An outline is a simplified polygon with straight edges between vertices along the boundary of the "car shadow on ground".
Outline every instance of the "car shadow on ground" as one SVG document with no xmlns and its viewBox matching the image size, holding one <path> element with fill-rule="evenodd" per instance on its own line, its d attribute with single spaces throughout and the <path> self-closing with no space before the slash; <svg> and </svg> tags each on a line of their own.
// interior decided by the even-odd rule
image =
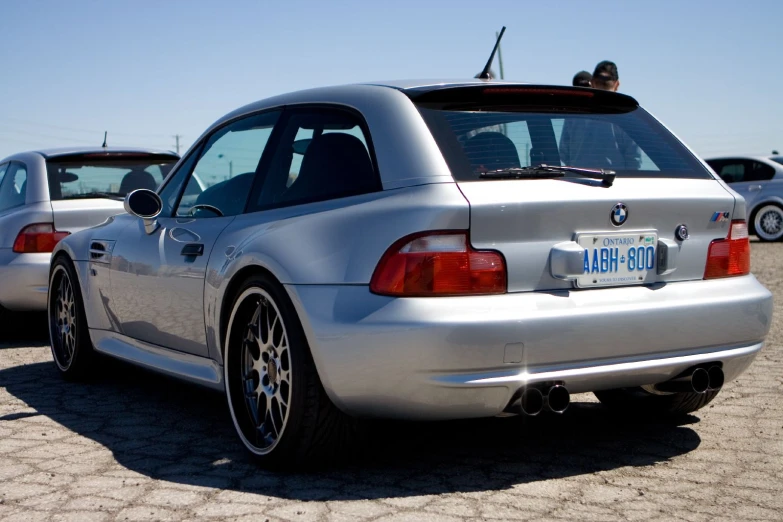
<svg viewBox="0 0 783 522">
<path fill-rule="evenodd" d="M 12 312 L 4 310 L 0 310 L 0 351 L 4 348 L 29 347 L 45 346 L 49 344 L 47 319 L 45 313 L 28 313 Z"/>
<path fill-rule="evenodd" d="M 506 489 L 518 484 L 581 475 L 620 467 L 652 465 L 694 450 L 701 444 L 698 434 L 686 425 L 699 421 L 691 415 L 678 423 L 655 423 L 612 415 L 598 403 L 574 403 L 564 415 L 548 415 L 434 423 L 372 422 L 357 454 L 328 469 L 303 473 L 276 473 L 260 469 L 247 455 L 234 433 L 223 395 L 178 382 L 118 362 L 105 361 L 102 376 L 88 383 L 63 382 L 52 363 L 37 363 L 0 370 L 0 385 L 35 411 L 11 413 L 0 418 L 0 424 L 34 415 L 45 415 L 79 435 L 93 439 L 111 451 L 118 464 L 146 476 L 170 482 L 253 492 L 273 497 L 302 500 L 366 499 Z"/>
</svg>

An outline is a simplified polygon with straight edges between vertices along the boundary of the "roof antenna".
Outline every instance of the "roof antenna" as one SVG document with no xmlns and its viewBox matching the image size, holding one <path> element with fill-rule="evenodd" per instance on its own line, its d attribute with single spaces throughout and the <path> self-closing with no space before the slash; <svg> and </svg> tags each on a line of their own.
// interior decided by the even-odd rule
<svg viewBox="0 0 783 522">
<path fill-rule="evenodd" d="M 105 131 L 104 136 L 103 145 L 102 143 L 102 148 L 107 148 L 107 131 Z"/>
<path fill-rule="evenodd" d="M 498 49 L 501 39 L 507 27 L 503 26 L 497 38 L 496 43 L 485 67 L 482 71 L 478 76 L 479 79 L 491 79 L 490 74 L 490 69 L 496 53 Z"/>
</svg>

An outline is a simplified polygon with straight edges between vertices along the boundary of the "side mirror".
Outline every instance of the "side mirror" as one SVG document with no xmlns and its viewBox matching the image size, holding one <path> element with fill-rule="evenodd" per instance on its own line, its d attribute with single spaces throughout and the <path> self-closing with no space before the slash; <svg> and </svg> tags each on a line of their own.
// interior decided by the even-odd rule
<svg viewBox="0 0 783 522">
<path fill-rule="evenodd" d="M 146 233 L 151 234 L 157 230 L 158 224 L 156 218 L 162 211 L 162 201 L 156 192 L 146 189 L 137 189 L 126 195 L 124 202 L 124 209 L 130 214 L 142 219 Z"/>
</svg>

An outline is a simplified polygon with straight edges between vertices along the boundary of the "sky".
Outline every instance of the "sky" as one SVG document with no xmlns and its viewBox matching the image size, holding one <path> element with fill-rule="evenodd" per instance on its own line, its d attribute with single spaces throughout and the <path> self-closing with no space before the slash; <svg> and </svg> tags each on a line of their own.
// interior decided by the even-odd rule
<svg viewBox="0 0 783 522">
<path fill-rule="evenodd" d="M 174 149 L 177 134 L 183 154 L 205 129 L 224 114 L 247 103 L 281 93 L 318 86 L 406 78 L 471 78 L 484 67 L 501 26 L 508 27 L 501 43 L 504 79 L 538 84 L 569 84 L 574 74 L 607 58 L 618 64 L 621 91 L 632 96 L 704 158 L 728 154 L 770 154 L 773 149 L 783 152 L 783 68 L 779 59 L 783 49 L 783 3 L 776 0 L 536 1 L 522 0 L 481 2 L 457 0 L 379 2 L 366 0 L 303 1 L 299 0 L 260 1 L 144 0 L 122 1 L 53 0 L 23 1 L 1 1 L 2 37 L 0 44 L 0 158 L 16 152 L 47 147 L 101 144 L 106 130 L 109 144 Z"/>
</svg>

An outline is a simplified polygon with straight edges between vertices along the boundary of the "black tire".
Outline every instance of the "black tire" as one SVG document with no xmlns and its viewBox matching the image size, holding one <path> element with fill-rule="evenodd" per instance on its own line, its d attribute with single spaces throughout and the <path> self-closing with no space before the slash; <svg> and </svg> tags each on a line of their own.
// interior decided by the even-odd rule
<svg viewBox="0 0 783 522">
<path fill-rule="evenodd" d="M 718 394 L 720 390 L 709 390 L 703 393 L 687 392 L 660 394 L 651 393 L 640 387 L 635 387 L 598 391 L 593 393 L 602 404 L 625 415 L 672 417 L 687 415 L 702 408 L 712 401 Z"/>
<path fill-rule="evenodd" d="M 96 356 L 90 338 L 78 278 L 71 262 L 67 257 L 61 256 L 53 262 L 50 274 L 47 311 L 51 351 L 57 369 L 64 378 L 71 380 L 82 380 L 92 375 L 94 369 Z"/>
<path fill-rule="evenodd" d="M 327 395 L 318 376 L 302 326 L 291 301 L 283 287 L 271 277 L 260 274 L 251 276 L 242 283 L 234 295 L 224 349 L 224 374 L 228 404 L 235 430 L 247 449 L 262 466 L 272 469 L 294 469 L 321 465 L 346 452 L 357 433 L 358 421 L 349 417 L 336 408 Z M 282 325 L 281 334 L 272 326 L 265 342 L 261 320 L 274 323 L 270 313 L 276 313 Z M 258 328 L 259 336 L 249 335 Z M 256 345 L 259 354 L 256 359 Z"/>
</svg>

